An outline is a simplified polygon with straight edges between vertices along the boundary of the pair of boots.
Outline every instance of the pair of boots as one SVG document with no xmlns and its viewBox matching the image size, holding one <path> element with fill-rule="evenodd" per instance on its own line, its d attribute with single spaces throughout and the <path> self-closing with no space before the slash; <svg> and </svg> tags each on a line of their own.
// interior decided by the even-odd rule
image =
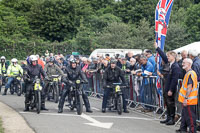
<svg viewBox="0 0 200 133">
<path fill-rule="evenodd" d="M 169 116 L 168 114 L 166 120 L 160 121 L 161 124 L 172 125 L 176 124 L 175 123 L 174 119 L 174 115 Z"/>
<path fill-rule="evenodd" d="M 90 109 L 92 108 L 88 108 L 87 107 L 86 112 L 90 113 L 94 112 Z M 59 108 L 58 111 L 58 113 L 62 113 L 63 112 L 63 108 Z"/>
<path fill-rule="evenodd" d="M 29 111 L 29 108 L 30 104 L 25 103 L 25 107 L 24 111 Z M 45 104 L 42 104 L 41 106 L 41 110 L 44 110 L 49 111 L 47 110 L 49 109 L 45 108 Z"/>
<path fill-rule="evenodd" d="M 4 93 L 1 95 L 7 95 L 7 90 L 9 90 L 5 88 Z"/>
</svg>

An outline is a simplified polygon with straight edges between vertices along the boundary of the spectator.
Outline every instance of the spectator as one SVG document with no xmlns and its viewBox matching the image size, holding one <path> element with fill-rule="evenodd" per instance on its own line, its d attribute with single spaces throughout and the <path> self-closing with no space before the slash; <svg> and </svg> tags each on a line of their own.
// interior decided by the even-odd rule
<svg viewBox="0 0 200 133">
<path fill-rule="evenodd" d="M 50 52 L 49 57 L 54 57 L 54 55 L 55 54 L 51 53 Z"/>
<path fill-rule="evenodd" d="M 118 58 L 120 55 L 121 54 L 116 54 L 115 57 L 116 60 L 118 60 Z"/>
<path fill-rule="evenodd" d="M 77 55 L 76 60 L 77 66 L 80 66 L 81 62 L 79 57 Z"/>
<path fill-rule="evenodd" d="M 177 133 L 181 133 L 185 132 L 186 133 L 187 131 L 187 127 L 189 127 L 189 133 L 196 133 L 196 117 L 197 117 L 195 113 L 195 106 L 197 105 L 198 101 L 198 90 L 197 85 L 198 87 L 197 75 L 194 70 L 191 69 L 192 64 L 192 60 L 188 58 L 187 58 L 183 60 L 183 67 L 186 71 L 187 72 L 184 78 L 183 83 L 183 84 L 180 90 L 179 95 L 178 101 L 183 105 L 181 117 L 181 125 L 179 130 L 176 130 Z"/>
<path fill-rule="evenodd" d="M 83 56 L 82 61 L 80 66 L 83 72 L 87 72 L 85 71 L 87 70 L 89 66 L 87 60 L 87 59 L 88 58 L 84 57 Z"/>
<path fill-rule="evenodd" d="M 195 71 L 197 75 L 198 81 L 200 81 L 200 58 L 198 56 L 198 52 L 195 50 L 189 50 L 188 55 L 189 53 L 189 58 L 193 60 L 192 69 L 193 70 Z"/>
<path fill-rule="evenodd" d="M 57 62 L 56 63 L 57 66 L 62 70 L 66 68 L 67 68 L 67 64 L 68 63 L 64 62 L 64 58 L 58 58 Z"/>
<path fill-rule="evenodd" d="M 176 53 L 172 51 L 167 52 L 167 56 L 157 45 L 155 41 L 154 46 L 165 63 L 166 64 L 170 63 L 170 72 L 168 74 L 164 91 L 164 98 L 165 104 L 167 107 L 167 119 L 163 121 L 161 121 L 159 122 L 168 125 L 174 125 L 175 123 L 174 119 L 175 117 L 175 99 L 177 86 L 180 73 L 180 68 L 177 62 L 176 61 Z"/>
<path fill-rule="evenodd" d="M 130 64 L 124 56 L 121 61 L 121 65 L 122 64 L 120 68 L 121 68 L 124 73 L 130 73 Z"/>
<path fill-rule="evenodd" d="M 136 66 L 137 64 L 140 68 L 141 65 L 140 60 L 141 55 L 139 54 L 135 55 L 134 57 L 136 60 Z"/>
<path fill-rule="evenodd" d="M 48 50 L 46 50 L 45 55 L 47 58 L 49 55 L 49 54 Z"/>
<path fill-rule="evenodd" d="M 103 60 L 102 63 L 102 68 L 101 66 L 102 70 L 106 71 L 105 70 L 107 67 L 108 69 L 109 63 L 107 60 Z"/>
<path fill-rule="evenodd" d="M 185 58 L 187 58 L 188 53 L 186 52 L 188 51 L 184 50 L 181 52 L 181 55 L 182 59 L 178 61 L 179 66 L 181 69 L 181 73 L 180 78 L 183 79 L 186 72 L 182 67 L 182 63 Z"/>
<path fill-rule="evenodd" d="M 122 68 L 122 58 L 126 58 L 122 55 L 119 55 L 118 59 L 117 60 L 117 64 L 116 65 L 120 68 Z"/>
<path fill-rule="evenodd" d="M 156 62 L 155 61 L 155 57 L 152 55 L 152 51 L 150 50 L 146 50 L 144 54 L 148 59 L 149 62 L 153 65 L 153 69 L 154 71 L 152 72 L 155 72 Z"/>
<path fill-rule="evenodd" d="M 133 52 L 132 51 L 128 51 L 127 56 L 127 60 L 130 61 L 130 60 L 133 56 Z"/>
<path fill-rule="evenodd" d="M 105 58 L 109 63 L 110 61 L 110 55 L 109 54 L 105 54 Z"/>
<path fill-rule="evenodd" d="M 136 59 L 134 58 L 130 58 L 130 68 L 129 68 L 131 72 L 131 74 L 136 74 L 135 70 L 139 69 L 139 67 L 136 63 Z"/>
<path fill-rule="evenodd" d="M 38 64 L 42 66 L 43 70 L 44 68 L 44 62 L 41 60 L 39 55 L 36 55 L 36 56 L 38 60 Z"/>
<path fill-rule="evenodd" d="M 140 98 L 143 103 L 148 104 L 152 104 L 152 97 L 150 96 L 152 96 L 151 92 L 152 94 L 152 88 L 149 87 L 150 82 L 146 79 L 148 78 L 144 78 L 142 82 L 142 85 L 140 89 Z M 140 57 L 140 61 L 142 65 L 142 72 L 136 74 L 139 76 L 151 76 L 153 72 L 153 66 L 148 60 L 146 56 L 143 55 Z M 144 106 L 144 110 L 141 111 L 147 112 L 151 111 L 152 108 L 149 106 Z"/>
<path fill-rule="evenodd" d="M 98 58 L 94 57 L 92 61 L 92 63 L 89 67 L 89 69 L 96 69 L 97 71 L 98 67 Z"/>
<path fill-rule="evenodd" d="M 141 67 L 142 69 L 142 73 L 138 73 L 138 76 L 148 76 L 146 75 L 151 76 L 153 72 L 153 66 L 148 60 L 146 56 L 142 55 L 140 58 L 140 61 L 142 65 Z"/>
</svg>

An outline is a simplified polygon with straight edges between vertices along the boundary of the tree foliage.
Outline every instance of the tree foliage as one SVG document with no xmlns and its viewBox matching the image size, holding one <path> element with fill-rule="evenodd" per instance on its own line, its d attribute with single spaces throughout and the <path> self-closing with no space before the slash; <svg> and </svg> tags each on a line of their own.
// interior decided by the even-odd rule
<svg viewBox="0 0 200 133">
<path fill-rule="evenodd" d="M 69 54 L 73 51 L 77 51 L 83 54 L 90 54 L 95 48 L 129 48 L 152 49 L 152 45 L 155 37 L 154 28 L 154 21 L 155 8 L 158 0 L 0 0 L 0 53 L 8 58 L 16 57 L 22 59 L 30 54 L 36 53 L 43 54 L 46 49 L 54 53 L 59 52 Z M 165 49 L 170 50 L 177 48 L 192 42 L 200 40 L 200 4 L 198 0 L 175 0 L 172 10 L 168 33 L 167 33 Z"/>
</svg>

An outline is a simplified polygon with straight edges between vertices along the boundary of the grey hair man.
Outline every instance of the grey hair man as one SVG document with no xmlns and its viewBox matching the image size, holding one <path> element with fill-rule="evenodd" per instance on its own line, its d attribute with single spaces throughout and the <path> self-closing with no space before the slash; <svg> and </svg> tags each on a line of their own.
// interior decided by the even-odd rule
<svg viewBox="0 0 200 133">
<path fill-rule="evenodd" d="M 189 58 L 193 60 L 192 69 L 196 72 L 198 80 L 199 82 L 200 80 L 200 60 L 198 56 L 198 52 L 195 50 L 189 50 L 188 52 Z"/>
</svg>

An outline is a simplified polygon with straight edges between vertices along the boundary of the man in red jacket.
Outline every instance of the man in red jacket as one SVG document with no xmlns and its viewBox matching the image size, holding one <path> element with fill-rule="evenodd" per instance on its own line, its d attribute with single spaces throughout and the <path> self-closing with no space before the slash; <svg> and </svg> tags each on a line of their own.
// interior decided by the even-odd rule
<svg viewBox="0 0 200 133">
<path fill-rule="evenodd" d="M 40 59 L 39 55 L 36 55 L 36 56 L 38 59 L 38 64 L 42 66 L 43 70 L 44 69 L 44 65 L 45 66 L 43 61 Z"/>
</svg>

